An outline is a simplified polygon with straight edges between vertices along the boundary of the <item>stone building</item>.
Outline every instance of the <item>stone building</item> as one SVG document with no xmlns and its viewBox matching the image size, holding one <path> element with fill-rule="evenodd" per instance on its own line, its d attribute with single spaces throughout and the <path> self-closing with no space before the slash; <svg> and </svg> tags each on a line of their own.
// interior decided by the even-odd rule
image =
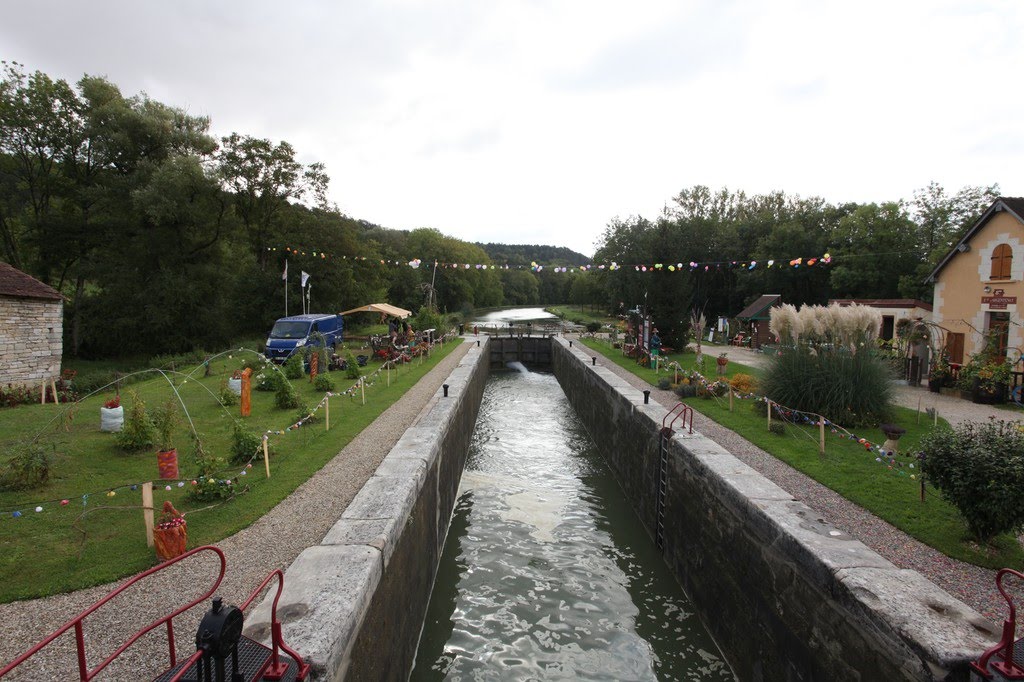
<svg viewBox="0 0 1024 682">
<path fill-rule="evenodd" d="M 0 261 L 0 385 L 25 384 L 36 386 L 44 379 L 58 378 L 60 372 L 62 356 L 63 299 L 59 292 L 8 264 Z"/>
</svg>

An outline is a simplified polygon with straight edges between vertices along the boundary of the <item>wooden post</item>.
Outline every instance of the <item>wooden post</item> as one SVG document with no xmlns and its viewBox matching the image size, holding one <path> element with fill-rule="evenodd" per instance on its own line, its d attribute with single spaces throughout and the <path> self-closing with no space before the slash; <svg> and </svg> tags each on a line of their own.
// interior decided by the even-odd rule
<svg viewBox="0 0 1024 682">
<path fill-rule="evenodd" d="M 268 479 L 270 476 L 269 452 L 268 443 L 268 439 L 265 435 L 262 442 L 263 450 L 265 466 L 266 476 Z"/>
<path fill-rule="evenodd" d="M 310 357 L 310 383 L 313 383 L 318 373 L 319 355 L 319 351 L 315 351 Z"/>
<path fill-rule="evenodd" d="M 767 419 L 768 429 L 771 430 L 772 413 L 771 415 L 772 409 L 772 401 L 766 398 L 767 408 Z"/>
<path fill-rule="evenodd" d="M 361 394 L 362 404 L 365 405 L 365 377 L 361 377 L 360 382 Z"/>
<path fill-rule="evenodd" d="M 329 432 L 330 425 L 329 400 L 329 396 L 325 400 L 325 420 L 326 426 L 325 430 Z"/>
<path fill-rule="evenodd" d="M 50 384 L 53 394 L 53 399 L 55 404 L 59 403 L 59 399 L 55 382 L 53 378 L 50 379 Z"/>
<path fill-rule="evenodd" d="M 672 383 L 678 384 L 678 365 L 674 370 L 674 382 Z"/>
<path fill-rule="evenodd" d="M 144 521 L 146 532 L 147 547 L 154 547 L 154 517 L 153 494 L 153 482 L 145 482 L 142 487 L 142 502 L 144 517 Z"/>
<path fill-rule="evenodd" d="M 390 373 L 391 365 L 389 362 L 387 365 L 387 385 L 389 388 L 390 384 Z"/>
<path fill-rule="evenodd" d="M 820 435 L 819 454 L 824 455 L 825 453 L 825 420 L 823 416 L 819 414 L 819 429 Z"/>
<path fill-rule="evenodd" d="M 919 396 L 917 411 L 917 421 L 918 425 L 920 423 L 921 413 L 921 399 Z"/>
<path fill-rule="evenodd" d="M 41 404 L 46 404 L 46 381 L 44 377 L 41 381 Z"/>
<path fill-rule="evenodd" d="M 934 415 L 934 419 L 933 426 L 937 426 L 938 417 L 937 404 L 936 406 L 933 413 Z"/>
<path fill-rule="evenodd" d="M 732 412 L 733 410 L 733 389 L 731 385 L 729 385 L 729 411 Z"/>
<path fill-rule="evenodd" d="M 250 416 L 251 410 L 251 382 L 252 368 L 246 368 L 242 373 L 241 385 L 240 408 L 240 416 L 245 417 Z"/>
</svg>

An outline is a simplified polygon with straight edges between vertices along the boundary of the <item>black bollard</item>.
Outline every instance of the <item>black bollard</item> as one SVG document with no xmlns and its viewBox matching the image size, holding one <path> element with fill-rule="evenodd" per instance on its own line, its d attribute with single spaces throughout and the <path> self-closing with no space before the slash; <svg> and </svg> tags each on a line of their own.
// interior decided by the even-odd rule
<svg viewBox="0 0 1024 682">
<path fill-rule="evenodd" d="M 479 348 L 480 345 L 480 340 L 477 340 L 476 343 Z"/>
<path fill-rule="evenodd" d="M 443 387 L 443 395 L 444 397 L 448 397 L 449 385 L 447 384 L 443 384 L 442 389 Z"/>
<path fill-rule="evenodd" d="M 596 356 L 593 356 L 592 359 L 592 365 L 596 366 Z"/>
<path fill-rule="evenodd" d="M 574 347 L 573 346 L 573 341 L 571 340 L 570 339 L 569 344 L 570 348 Z"/>
<path fill-rule="evenodd" d="M 644 399 L 644 404 L 649 404 L 649 400 L 651 392 L 650 390 L 645 390 L 643 391 Z"/>
</svg>

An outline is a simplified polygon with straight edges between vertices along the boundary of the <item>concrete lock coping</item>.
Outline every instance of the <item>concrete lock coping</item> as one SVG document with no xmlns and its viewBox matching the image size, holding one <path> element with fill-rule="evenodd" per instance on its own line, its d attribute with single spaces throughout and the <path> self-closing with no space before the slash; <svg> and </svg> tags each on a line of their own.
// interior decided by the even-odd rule
<svg viewBox="0 0 1024 682">
<path fill-rule="evenodd" d="M 900 661 L 909 678 L 920 677 L 924 667 L 935 679 L 943 679 L 951 669 L 971 660 L 995 642 L 998 632 L 984 617 L 913 570 L 900 569 L 855 538 L 825 522 L 817 513 L 695 429 L 693 434 L 676 432 L 669 443 L 673 465 L 687 468 L 687 475 L 700 479 L 694 484 L 708 490 L 743 521 L 744 527 L 763 538 L 765 551 L 781 553 L 826 594 L 863 621 L 863 630 L 880 635 L 881 648 L 891 644 L 890 659 Z M 607 373 L 591 366 L 586 356 L 568 348 L 562 339 L 554 339 L 570 362 L 576 363 L 579 379 L 591 389 L 604 390 L 610 407 L 631 416 L 651 440 L 656 440 L 667 410 L 659 404 L 642 404 L 635 388 L 618 378 L 606 379 Z M 629 439 L 637 448 L 647 447 L 635 441 L 636 430 L 629 424 L 615 424 L 630 433 Z M 907 651 L 914 653 L 914 660 L 907 659 Z M 604 386 L 594 386 L 596 380 L 604 381 Z"/>
<path fill-rule="evenodd" d="M 353 644 L 375 593 L 427 478 L 428 469 L 435 465 L 442 449 L 446 433 L 453 427 L 461 398 L 481 367 L 487 369 L 477 346 L 466 340 L 472 347 L 445 381 L 456 400 L 441 400 L 439 390 L 384 459 L 318 546 L 308 547 L 285 571 L 285 586 L 278 609 L 285 637 L 311 664 L 315 678 L 337 678 L 344 675 Z M 269 643 L 270 606 L 274 596 L 270 593 L 254 610 L 246 622 L 245 633 L 254 639 Z"/>
</svg>

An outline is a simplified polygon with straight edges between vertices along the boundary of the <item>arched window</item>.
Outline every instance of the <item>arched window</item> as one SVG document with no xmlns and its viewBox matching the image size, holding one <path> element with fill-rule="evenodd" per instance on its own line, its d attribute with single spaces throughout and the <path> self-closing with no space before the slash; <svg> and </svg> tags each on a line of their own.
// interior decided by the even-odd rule
<svg viewBox="0 0 1024 682">
<path fill-rule="evenodd" d="M 991 268 L 991 279 L 995 280 L 1000 279 L 1010 279 L 1011 275 L 1012 248 L 1007 244 L 1000 244 L 994 250 L 991 259 L 992 263 Z"/>
</svg>

